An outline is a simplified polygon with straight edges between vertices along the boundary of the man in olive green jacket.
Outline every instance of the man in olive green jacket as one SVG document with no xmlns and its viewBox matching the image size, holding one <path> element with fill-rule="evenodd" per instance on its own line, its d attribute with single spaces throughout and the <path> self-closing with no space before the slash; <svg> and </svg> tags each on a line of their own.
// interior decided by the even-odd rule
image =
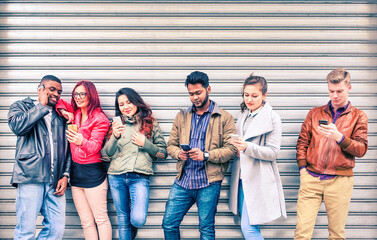
<svg viewBox="0 0 377 240">
<path fill-rule="evenodd" d="M 215 233 L 214 226 L 218 200 L 220 194 L 221 182 L 224 178 L 224 174 L 227 170 L 229 160 L 236 156 L 237 150 L 230 142 L 231 134 L 235 133 L 235 127 L 234 120 L 231 114 L 219 108 L 217 104 L 209 99 L 209 94 L 211 91 L 209 84 L 208 76 L 202 72 L 196 71 L 187 76 L 185 84 L 188 90 L 192 106 L 186 110 L 180 110 L 175 119 L 173 125 L 168 143 L 167 152 L 172 158 L 177 159 L 177 167 L 178 173 L 170 192 L 166 207 L 163 225 L 165 239 L 180 239 L 179 226 L 184 216 L 195 202 L 198 206 L 199 224 L 199 230 L 201 235 L 201 239 L 215 239 Z"/>
</svg>

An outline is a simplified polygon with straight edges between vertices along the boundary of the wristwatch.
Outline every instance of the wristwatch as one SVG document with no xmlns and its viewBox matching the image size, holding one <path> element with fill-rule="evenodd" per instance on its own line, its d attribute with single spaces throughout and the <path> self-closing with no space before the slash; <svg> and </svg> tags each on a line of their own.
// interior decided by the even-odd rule
<svg viewBox="0 0 377 240">
<path fill-rule="evenodd" d="M 203 157 L 204 155 L 204 160 L 207 161 L 208 160 L 210 156 L 209 152 L 205 151 L 204 150 Z"/>
</svg>

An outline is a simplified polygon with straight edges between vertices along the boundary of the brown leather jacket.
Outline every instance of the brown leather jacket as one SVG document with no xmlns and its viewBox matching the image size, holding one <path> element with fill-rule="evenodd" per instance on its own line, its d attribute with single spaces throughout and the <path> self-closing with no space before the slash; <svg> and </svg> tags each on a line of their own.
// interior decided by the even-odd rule
<svg viewBox="0 0 377 240">
<path fill-rule="evenodd" d="M 349 104 L 347 108 L 338 118 L 335 123 L 337 130 L 345 136 L 343 142 L 339 145 L 336 141 L 326 137 L 319 133 L 317 129 L 319 119 L 327 120 L 330 124 L 332 120 L 331 112 L 329 108 L 329 104 L 323 106 L 314 108 L 309 112 L 302 126 L 297 145 L 297 155 L 298 167 L 307 166 L 308 169 L 316 173 L 334 175 L 352 176 L 355 163 L 355 157 L 359 158 L 365 155 L 368 147 L 367 136 L 367 125 L 368 119 L 365 113 Z"/>
<path fill-rule="evenodd" d="M 208 125 L 205 142 L 205 150 L 209 152 L 210 156 L 208 160 L 205 163 L 205 167 L 209 184 L 210 183 L 224 179 L 224 175 L 227 170 L 229 162 L 237 153 L 237 148 L 231 144 L 231 134 L 235 134 L 235 124 L 232 115 L 224 110 L 220 109 L 218 105 L 215 102 L 215 106 L 210 118 Z M 175 118 L 170 135 L 167 147 L 167 152 L 173 159 L 177 159 L 177 171 L 178 169 L 177 179 L 181 178 L 186 161 L 180 160 L 178 157 L 180 150 L 180 144 L 189 144 L 190 140 L 190 136 L 192 113 L 189 109 L 183 110 L 181 109 Z"/>
</svg>

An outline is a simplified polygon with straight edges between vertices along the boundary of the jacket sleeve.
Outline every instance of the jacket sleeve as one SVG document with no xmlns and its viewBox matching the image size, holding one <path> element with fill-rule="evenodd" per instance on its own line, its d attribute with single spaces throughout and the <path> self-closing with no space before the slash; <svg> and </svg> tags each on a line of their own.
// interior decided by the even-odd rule
<svg viewBox="0 0 377 240">
<path fill-rule="evenodd" d="M 8 113 L 8 124 L 10 128 L 15 135 L 20 136 L 27 134 L 28 132 L 32 130 L 32 129 L 39 120 L 43 119 L 45 115 L 49 114 L 49 110 L 43 105 L 39 103 L 34 106 L 26 111 L 21 108 L 20 102 L 16 102 L 10 106 L 10 109 Z"/>
<path fill-rule="evenodd" d="M 81 146 L 80 147 L 82 150 L 88 154 L 91 153 L 96 153 L 100 151 L 102 147 L 103 142 L 108 130 L 109 125 L 109 121 L 105 115 L 101 113 L 99 114 L 102 116 L 92 116 L 96 118 L 94 121 L 95 121 L 94 126 L 92 130 L 90 139 L 86 139 L 84 138 Z"/>
<path fill-rule="evenodd" d="M 249 142 L 247 143 L 247 147 L 243 153 L 247 155 L 260 160 L 270 161 L 274 161 L 276 160 L 280 150 L 282 131 L 282 126 L 280 117 L 278 114 L 274 114 L 272 118 L 273 130 L 265 135 L 265 145 L 261 146 L 257 144 Z"/>
<path fill-rule="evenodd" d="M 368 147 L 367 133 L 368 131 L 368 120 L 367 116 L 364 112 L 360 111 L 361 112 L 358 117 L 358 119 L 353 132 L 352 133 L 351 137 L 347 137 L 346 135 L 343 141 L 340 145 L 340 146 L 343 150 L 344 151 L 354 156 L 359 158 L 364 156 L 367 151 Z"/>
<path fill-rule="evenodd" d="M 162 160 L 166 159 L 167 152 L 166 149 L 167 148 L 166 143 L 164 139 L 164 137 L 157 121 L 154 121 L 153 132 L 151 139 L 152 140 L 145 138 L 144 146 L 140 148 L 144 150 L 151 156 L 151 157 L 157 159 Z"/>
<path fill-rule="evenodd" d="M 179 156 L 180 149 L 180 145 L 179 132 L 180 128 L 179 123 L 180 125 L 179 119 L 179 115 L 183 113 L 180 113 L 182 112 L 178 113 L 174 120 L 173 124 L 169 138 L 167 146 L 167 153 L 174 159 L 175 159 L 179 160 L 178 156 Z"/>
<path fill-rule="evenodd" d="M 235 146 L 231 144 L 231 134 L 232 134 L 236 133 L 234 120 L 233 116 L 228 113 L 223 113 L 221 117 L 222 117 L 222 131 L 223 129 L 222 136 L 223 136 L 222 141 L 222 147 L 208 151 L 210 155 L 209 159 L 207 160 L 213 163 L 225 163 L 227 162 L 235 156 L 236 156 L 238 150 Z"/>
<path fill-rule="evenodd" d="M 64 100 L 60 98 L 55 106 L 55 109 L 57 113 L 61 116 L 62 116 L 62 115 L 59 110 L 62 109 L 66 110 L 67 111 L 72 113 L 74 112 L 73 108 L 69 102 L 67 102 Z"/>
<path fill-rule="evenodd" d="M 64 141 L 67 141 L 67 153 L 65 166 L 66 166 L 63 174 L 65 173 L 69 174 L 70 177 L 70 173 L 72 162 L 72 158 L 70 150 L 70 145 L 68 141 L 66 140 Z"/>
<path fill-rule="evenodd" d="M 115 138 L 113 134 L 112 133 L 110 137 L 107 141 L 105 137 L 106 144 L 105 142 L 103 149 L 102 147 L 101 153 L 102 157 L 106 158 L 110 158 L 116 153 L 117 149 L 117 144 L 118 140 Z M 112 128 L 112 125 L 109 127 Z M 111 130 L 110 132 L 112 132 Z"/>
<path fill-rule="evenodd" d="M 312 122 L 311 111 L 310 111 L 304 121 L 301 127 L 301 131 L 299 135 L 296 147 L 297 152 L 296 157 L 298 165 L 299 168 L 307 165 L 307 160 L 306 162 L 307 156 L 307 150 L 309 146 L 311 140 L 312 132 Z"/>
</svg>

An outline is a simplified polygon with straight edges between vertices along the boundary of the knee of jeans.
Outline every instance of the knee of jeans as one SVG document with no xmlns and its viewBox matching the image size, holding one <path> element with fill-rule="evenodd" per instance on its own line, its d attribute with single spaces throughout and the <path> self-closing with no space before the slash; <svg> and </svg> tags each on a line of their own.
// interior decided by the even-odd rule
<svg viewBox="0 0 377 240">
<path fill-rule="evenodd" d="M 148 220 L 145 218 L 144 219 L 140 218 L 141 219 L 131 219 L 131 222 L 132 226 L 133 226 L 138 228 L 144 226 L 146 221 Z"/>
<path fill-rule="evenodd" d="M 172 221 L 170 221 L 168 217 L 164 216 L 162 224 L 162 228 L 165 230 L 174 230 L 178 228 L 178 226 L 173 225 Z"/>
<path fill-rule="evenodd" d="M 53 229 L 52 230 L 53 233 L 57 240 L 58 239 L 62 239 L 64 234 L 65 226 L 66 225 L 62 225 Z"/>
<path fill-rule="evenodd" d="M 144 226 L 146 222 L 146 216 L 144 213 L 144 216 L 140 215 L 133 216 L 131 219 L 131 224 L 136 227 L 138 228 Z"/>
<path fill-rule="evenodd" d="M 241 227 L 242 231 L 244 234 L 245 236 L 245 233 L 252 234 L 259 234 L 260 230 L 259 232 L 259 225 L 249 225 L 244 222 L 241 222 Z"/>
</svg>

